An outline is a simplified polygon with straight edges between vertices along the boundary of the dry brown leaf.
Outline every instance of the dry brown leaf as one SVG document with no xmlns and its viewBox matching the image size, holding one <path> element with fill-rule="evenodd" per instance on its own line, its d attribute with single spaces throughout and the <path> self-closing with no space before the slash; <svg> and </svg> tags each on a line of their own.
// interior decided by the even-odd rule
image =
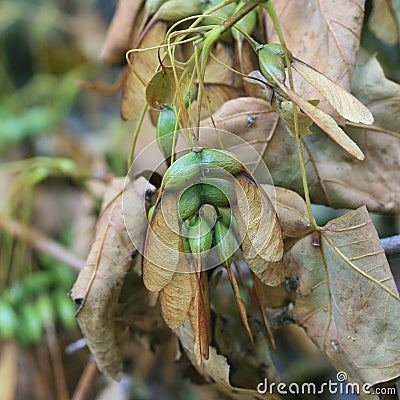
<svg viewBox="0 0 400 400">
<path fill-rule="evenodd" d="M 366 209 L 362 207 L 328 223 L 320 234 L 311 234 L 297 242 L 285 256 L 287 267 L 286 273 L 288 277 L 299 279 L 299 285 L 296 291 L 297 298 L 290 314 L 298 324 L 304 327 L 308 335 L 324 353 L 337 370 L 344 371 L 348 374 L 348 381 L 353 382 L 374 384 L 391 380 L 400 376 L 400 325 L 400 301 L 396 286 L 378 236 Z"/>
<path fill-rule="evenodd" d="M 217 128 L 227 131 L 239 136 L 255 148 L 259 154 L 263 154 L 276 128 L 278 117 L 276 113 L 265 100 L 257 98 L 239 97 L 224 103 L 219 110 L 214 113 L 213 118 Z M 212 121 L 208 118 L 201 122 L 201 126 L 208 127 L 212 127 Z M 229 137 L 224 138 L 225 149 L 237 143 L 229 143 Z M 214 147 L 219 148 L 218 143 L 215 137 Z"/>
<path fill-rule="evenodd" d="M 312 201 L 335 207 L 356 208 L 365 204 L 370 211 L 398 213 L 400 209 L 400 188 L 398 184 L 400 180 L 400 154 L 398 150 L 400 143 L 399 127 L 400 123 L 400 103 L 399 99 L 400 85 L 386 79 L 380 66 L 375 58 L 368 59 L 364 58 L 355 71 L 353 92 L 373 113 L 375 120 L 374 127 L 350 125 L 344 130 L 361 146 L 366 158 L 362 163 L 352 159 L 323 134 L 316 134 L 303 138 L 305 159 Z M 296 144 L 281 125 L 269 143 L 265 159 L 276 184 L 302 193 L 302 188 L 298 165 Z"/>
<path fill-rule="evenodd" d="M 293 51 L 295 56 L 320 71 L 346 90 L 350 90 L 351 86 L 353 69 L 355 65 L 357 52 L 359 45 L 364 12 L 364 1 L 350 0 L 327 1 L 309 0 L 306 4 L 296 1 L 278 0 L 274 3 L 288 48 Z M 295 90 L 303 99 L 319 99 L 323 100 L 309 83 L 298 77 L 295 84 Z M 268 32 L 268 43 L 279 42 L 274 32 L 272 24 L 269 17 L 267 22 Z M 325 101 L 321 101 L 320 105 L 322 110 L 332 114 L 333 111 Z"/>
<path fill-rule="evenodd" d="M 127 67 L 125 80 L 122 93 L 121 106 L 121 114 L 123 119 L 128 120 L 133 120 L 137 119 L 143 107 L 146 103 L 145 91 L 145 87 L 139 78 L 135 74 L 135 73 Z M 130 57 L 134 69 L 146 83 L 149 81 L 154 74 L 159 64 L 157 56 L 157 50 L 151 50 L 132 54 Z M 152 27 L 146 35 L 141 45 L 141 48 L 145 48 L 160 45 L 163 41 L 165 33 L 165 28 L 164 23 L 158 22 Z"/>
<path fill-rule="evenodd" d="M 196 278 L 194 273 L 189 273 L 189 262 L 182 257 L 181 261 L 188 264 L 188 273 L 178 272 L 174 273 L 169 283 L 161 290 L 159 298 L 160 299 L 161 311 L 163 318 L 167 325 L 172 329 L 179 327 L 184 322 L 188 315 L 192 300 L 195 296 L 196 286 Z"/>
<path fill-rule="evenodd" d="M 400 4 L 398 0 L 372 0 L 372 10 L 368 22 L 368 26 L 378 39 L 390 45 L 394 45 L 400 42 Z"/>
<path fill-rule="evenodd" d="M 132 0 L 118 0 L 117 6 L 106 36 L 101 53 L 101 59 L 105 62 L 112 65 L 115 64 L 122 64 L 125 60 L 125 52 L 131 47 L 131 42 L 132 32 L 136 18 L 144 1 L 145 0 L 130 1 Z"/>
<path fill-rule="evenodd" d="M 352 95 L 348 91 L 337 85 L 327 77 L 317 71 L 313 68 L 295 59 L 291 64 L 297 72 L 318 90 L 329 103 L 339 114 L 339 115 L 352 122 L 358 123 L 371 124 L 373 123 L 373 117 L 369 110 Z"/>
<path fill-rule="evenodd" d="M 145 208 L 145 192 L 152 186 L 142 177 L 133 182 L 126 185 L 124 194 L 122 188 L 105 206 L 97 222 L 93 244 L 85 264 L 78 277 L 70 293 L 71 298 L 80 306 L 77 316 L 78 322 L 90 350 L 94 356 L 100 370 L 114 379 L 119 379 L 122 372 L 122 361 L 118 347 L 115 326 L 115 314 L 118 300 L 124 280 L 131 267 L 132 258 L 137 252 L 130 238 L 134 238 L 135 243 L 143 242 L 147 223 Z M 124 215 L 129 221 L 135 221 L 135 225 L 125 227 Z M 122 196 L 124 196 L 125 205 L 122 209 Z M 111 189 L 115 194 L 115 187 L 111 185 Z M 110 198 L 106 194 L 104 198 Z"/>
<path fill-rule="evenodd" d="M 284 237 L 291 238 L 298 238 L 304 236 L 313 230 L 309 221 L 306 205 L 303 199 L 297 193 L 287 189 L 279 187 L 275 187 L 270 185 L 260 185 L 267 194 L 274 206 L 279 219 Z"/>
<path fill-rule="evenodd" d="M 147 289 L 151 291 L 160 291 L 170 282 L 184 255 L 179 252 L 181 248 L 181 242 L 178 211 L 177 210 L 177 194 L 165 191 L 156 205 L 152 220 L 149 225 L 147 232 L 144 251 L 143 268 L 143 280 Z"/>
<path fill-rule="evenodd" d="M 364 155 L 360 149 L 354 141 L 340 128 L 332 117 L 315 106 L 304 100 L 296 93 L 281 86 L 280 87 L 289 98 L 296 103 L 305 114 L 329 136 L 333 140 L 340 146 L 350 154 L 359 160 L 364 160 Z"/>
<path fill-rule="evenodd" d="M 272 394 L 261 395 L 255 390 L 238 388 L 231 385 L 229 377 L 230 371 L 230 366 L 224 356 L 218 354 L 215 348 L 210 346 L 210 352 L 208 361 L 203 358 L 201 365 L 197 363 L 196 360 L 193 346 L 194 342 L 193 333 L 187 320 L 187 322 L 179 328 L 178 335 L 188 357 L 198 372 L 206 379 L 213 382 L 209 386 L 213 387 L 223 395 L 236 400 L 278 400 L 279 396 Z"/>
<path fill-rule="evenodd" d="M 243 240 L 241 246 L 244 259 L 249 267 L 264 284 L 274 286 L 278 285 L 283 279 L 282 269 L 278 268 L 268 269 L 268 262 L 275 262 L 281 260 L 283 253 L 283 245 L 281 229 L 279 223 L 276 213 L 272 204 L 265 192 L 258 186 L 250 175 L 241 174 L 237 176 L 234 183 L 237 199 L 237 205 L 232 208 L 238 224 L 240 234 Z"/>
</svg>

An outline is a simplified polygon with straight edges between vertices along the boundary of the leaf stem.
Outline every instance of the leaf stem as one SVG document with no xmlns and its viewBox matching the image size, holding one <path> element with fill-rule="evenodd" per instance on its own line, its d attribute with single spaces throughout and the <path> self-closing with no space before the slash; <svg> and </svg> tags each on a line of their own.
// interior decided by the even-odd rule
<svg viewBox="0 0 400 400">
<path fill-rule="evenodd" d="M 299 135 L 298 114 L 297 106 L 292 100 L 293 110 L 294 128 L 301 173 L 304 193 L 308 215 L 311 224 L 314 229 L 318 231 L 320 228 L 316 222 L 312 212 L 311 203 L 304 160 L 301 136 Z M 271 0 L 262 5 L 269 14 L 279 39 L 283 47 L 289 80 L 290 89 L 294 91 L 293 74 L 284 36 L 280 25 L 278 16 Z"/>
<path fill-rule="evenodd" d="M 143 107 L 139 116 L 132 138 L 129 155 L 128 158 L 128 162 L 127 166 L 128 172 L 131 167 L 133 162 L 134 154 L 137 141 L 143 122 L 145 116 L 148 108 L 148 106 L 147 102 L 146 102 Z"/>
</svg>

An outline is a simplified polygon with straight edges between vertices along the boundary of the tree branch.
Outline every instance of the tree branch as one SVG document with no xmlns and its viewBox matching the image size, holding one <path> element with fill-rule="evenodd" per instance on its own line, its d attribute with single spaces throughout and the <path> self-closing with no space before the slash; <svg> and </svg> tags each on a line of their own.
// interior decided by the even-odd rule
<svg viewBox="0 0 400 400">
<path fill-rule="evenodd" d="M 43 252 L 68 265 L 78 272 L 84 265 L 85 261 L 73 253 L 58 242 L 47 236 L 35 228 L 29 227 L 4 215 L 0 213 L 0 229 L 5 231 L 17 239 L 28 242 L 35 250 Z"/>
<path fill-rule="evenodd" d="M 384 249 L 387 256 L 389 256 L 400 255 L 400 235 L 396 235 L 394 236 L 393 236 L 381 239 L 381 243 Z"/>
</svg>

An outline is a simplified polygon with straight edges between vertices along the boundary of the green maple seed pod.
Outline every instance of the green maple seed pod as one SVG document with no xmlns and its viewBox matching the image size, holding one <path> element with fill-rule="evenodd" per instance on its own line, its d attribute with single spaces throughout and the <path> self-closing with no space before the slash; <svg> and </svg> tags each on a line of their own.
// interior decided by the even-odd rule
<svg viewBox="0 0 400 400">
<path fill-rule="evenodd" d="M 145 5 L 145 9 L 148 15 L 151 16 L 160 8 L 162 4 L 166 2 L 168 0 L 146 0 Z"/>
<path fill-rule="evenodd" d="M 166 105 L 164 109 L 160 113 L 157 123 L 156 131 L 156 135 L 157 143 L 161 151 L 166 158 L 171 157 L 174 137 L 175 129 L 177 125 L 177 120 L 175 111 L 171 106 Z"/>
<path fill-rule="evenodd" d="M 271 53 L 263 47 L 257 50 L 258 60 L 261 72 L 269 84 L 273 86 L 277 85 L 276 81 L 280 82 L 284 82 L 286 78 L 285 67 L 284 61 L 279 55 Z"/>
<path fill-rule="evenodd" d="M 199 185 L 193 185 L 188 188 L 184 190 L 180 197 L 178 201 L 178 210 L 179 216 L 183 222 L 184 221 L 193 215 L 197 211 L 198 211 L 202 204 L 202 200 L 201 191 Z"/>
<path fill-rule="evenodd" d="M 219 211 L 223 225 L 231 230 L 235 238 L 238 243 L 241 243 L 238 225 L 235 217 L 230 209 L 226 211 L 220 210 Z"/>
<path fill-rule="evenodd" d="M 227 180 L 218 178 L 205 178 L 200 185 L 202 195 L 203 203 L 212 205 L 215 207 L 227 207 L 236 202 L 236 195 L 232 183 Z"/>
<path fill-rule="evenodd" d="M 231 265 L 235 251 L 235 239 L 231 229 L 225 226 L 221 220 L 217 220 L 214 227 L 213 234 L 213 244 L 216 248 L 217 253 L 220 260 L 220 264 Z"/>
<path fill-rule="evenodd" d="M 207 219 L 197 215 L 195 215 L 191 220 L 189 225 L 188 236 L 189 243 L 190 249 L 192 254 L 203 254 L 209 251 L 212 245 L 213 236 L 211 228 Z"/>
<path fill-rule="evenodd" d="M 282 45 L 278 43 L 272 43 L 264 45 L 264 50 L 270 53 L 271 54 L 277 55 L 281 58 L 284 63 L 285 67 L 287 67 L 286 62 L 284 51 L 284 49 Z M 293 59 L 293 56 L 291 52 L 287 49 L 287 50 L 288 55 L 290 63 Z"/>
<path fill-rule="evenodd" d="M 188 221 L 186 221 L 182 223 L 181 231 L 181 235 L 183 244 L 183 249 L 185 253 L 191 253 L 191 251 L 189 241 L 189 225 Z"/>
<path fill-rule="evenodd" d="M 197 181 L 201 173 L 201 161 L 200 156 L 198 152 L 191 152 L 176 160 L 168 169 L 164 175 L 163 180 L 162 186 L 166 189 L 173 190 L 178 190 L 186 188 L 192 182 Z"/>
<path fill-rule="evenodd" d="M 201 0 L 189 0 L 191 1 L 183 0 L 168 0 L 167 2 L 163 3 L 160 7 L 157 12 L 159 19 L 168 22 L 173 22 L 178 21 L 187 17 L 194 15 L 201 14 Z"/>
<path fill-rule="evenodd" d="M 211 149 L 203 149 L 200 154 L 201 155 L 202 169 L 206 176 L 209 168 L 211 173 L 213 166 L 224 169 L 226 171 L 234 175 L 238 174 L 244 170 L 243 164 L 231 153 L 223 150 Z"/>
<path fill-rule="evenodd" d="M 256 9 L 253 9 L 252 11 L 247 14 L 237 22 L 234 26 L 238 26 L 244 31 L 248 34 L 251 35 L 253 32 L 256 26 L 257 22 L 257 13 Z M 234 39 L 238 41 L 242 39 L 243 37 L 239 30 L 232 28 L 232 35 Z M 235 13 L 241 9 L 246 3 L 245 1 L 240 1 L 236 7 L 235 11 L 233 12 Z"/>
<path fill-rule="evenodd" d="M 15 335 L 19 322 L 16 314 L 14 310 L 11 305 L 6 302 L 7 301 L 0 300 L 0 338 L 7 340 L 13 339 Z"/>
</svg>

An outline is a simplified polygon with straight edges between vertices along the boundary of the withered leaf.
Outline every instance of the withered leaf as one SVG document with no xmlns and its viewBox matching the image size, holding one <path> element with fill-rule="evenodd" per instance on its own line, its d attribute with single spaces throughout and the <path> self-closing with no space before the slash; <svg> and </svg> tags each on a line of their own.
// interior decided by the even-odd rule
<svg viewBox="0 0 400 400">
<path fill-rule="evenodd" d="M 147 104 L 154 109 L 158 110 L 162 109 L 162 106 L 166 104 L 172 104 L 174 99 L 175 91 L 175 86 L 174 75 L 172 67 L 164 66 L 164 68 L 159 71 L 155 73 L 148 83 L 145 92 Z"/>
<path fill-rule="evenodd" d="M 295 1 L 277 0 L 274 4 L 288 48 L 293 51 L 295 56 L 312 66 L 327 76 L 335 83 L 347 90 L 351 89 L 352 75 L 356 60 L 356 56 L 359 45 L 364 13 L 364 2 L 353 0 L 324 1 L 312 0 L 308 1 L 306 8 L 302 2 Z M 295 90 L 304 99 L 321 99 L 320 109 L 333 115 L 334 111 L 310 84 L 297 75 L 295 79 Z M 274 30 L 273 25 L 268 16 L 267 25 L 268 31 L 267 36 L 270 43 L 279 41 Z"/>
<path fill-rule="evenodd" d="M 189 266 L 188 264 L 187 273 L 181 272 L 175 272 L 167 285 L 163 287 L 159 295 L 162 316 L 167 325 L 172 329 L 179 327 L 184 322 L 188 315 L 190 306 L 195 295 L 196 285 L 196 278 L 194 272 L 190 273 Z M 189 264 L 188 263 L 184 256 L 181 256 L 181 262 Z"/>
<path fill-rule="evenodd" d="M 180 263 L 182 255 L 179 250 L 182 246 L 181 244 L 182 240 L 180 236 L 179 218 L 177 208 L 177 197 L 176 193 L 164 191 L 155 208 L 153 216 L 147 231 L 143 259 L 143 280 L 147 289 L 151 291 L 159 291 L 165 287 L 171 280 Z"/>
<path fill-rule="evenodd" d="M 284 237 L 288 237 L 296 238 L 304 236 L 313 230 L 309 221 L 306 205 L 302 197 L 295 192 L 284 188 L 267 185 L 260 185 L 267 194 L 273 204 L 279 219 Z"/>
<path fill-rule="evenodd" d="M 349 92 L 333 82 L 333 81 L 313 68 L 300 61 L 295 59 L 292 63 L 292 65 L 298 73 L 317 89 L 329 103 L 339 114 L 341 116 L 350 121 L 358 123 L 373 124 L 373 117 L 370 111 L 358 100 Z"/>
<path fill-rule="evenodd" d="M 239 136 L 254 147 L 259 154 L 263 154 L 276 128 L 278 120 L 278 115 L 270 106 L 268 102 L 262 99 L 246 97 L 241 97 L 227 101 L 214 113 L 213 118 L 217 128 L 227 131 Z M 201 126 L 208 127 L 212 127 L 212 123 L 209 117 L 201 122 Z M 207 138 L 208 143 L 218 149 L 218 144 L 217 139 L 214 134 L 214 142 L 211 142 L 212 138 Z M 230 137 L 225 137 L 224 142 L 225 148 L 230 148 L 231 145 L 238 144 L 229 142 Z"/>
<path fill-rule="evenodd" d="M 209 359 L 207 360 L 203 359 L 201 365 L 196 362 L 193 344 L 194 342 L 193 333 L 187 320 L 187 322 L 179 328 L 178 335 L 187 355 L 196 369 L 204 378 L 213 382 L 210 386 L 213 387 L 223 395 L 239 400 L 278 400 L 279 396 L 268 393 L 262 395 L 255 390 L 251 389 L 244 389 L 232 386 L 229 379 L 230 367 L 226 359 L 223 355 L 219 355 L 214 347 L 210 347 Z"/>
<path fill-rule="evenodd" d="M 283 245 L 281 229 L 276 213 L 272 204 L 268 197 L 262 189 L 253 179 L 249 174 L 242 174 L 237 176 L 233 183 L 235 188 L 237 200 L 237 205 L 232 208 L 238 224 L 240 234 L 243 241 L 241 245 L 244 259 L 249 267 L 264 284 L 274 286 L 280 283 L 283 278 L 281 269 L 277 268 L 273 270 L 267 268 L 269 262 L 279 261 L 282 257 L 283 253 Z"/>
<path fill-rule="evenodd" d="M 157 56 L 157 50 L 150 50 L 137 53 L 133 53 L 130 57 L 134 71 L 138 74 L 140 74 L 140 78 L 131 70 L 127 67 L 125 80 L 122 93 L 121 106 L 121 115 L 124 120 L 134 120 L 138 118 L 141 110 L 146 103 L 145 90 L 145 84 L 150 80 L 159 64 Z M 163 41 L 165 33 L 164 23 L 158 22 L 148 32 L 142 42 L 141 48 L 146 48 L 160 45 Z"/>
<path fill-rule="evenodd" d="M 340 128 L 332 117 L 328 114 L 304 100 L 295 92 L 280 86 L 281 90 L 283 90 L 285 94 L 299 106 L 301 110 L 333 140 L 340 146 L 350 154 L 359 160 L 364 160 L 365 157 L 363 153 L 354 141 Z"/>
<path fill-rule="evenodd" d="M 139 178 L 132 183 L 128 183 L 125 189 L 124 197 L 126 202 L 123 211 L 122 204 L 123 188 L 104 206 L 97 222 L 93 244 L 85 264 L 80 273 L 70 293 L 71 298 L 77 303 L 81 305 L 77 315 L 78 322 L 90 350 L 94 356 L 100 370 L 113 379 L 119 379 L 122 372 L 122 361 L 117 342 L 115 320 L 115 313 L 120 292 L 125 278 L 131 267 L 132 255 L 136 251 L 130 237 L 135 238 L 135 243 L 141 243 L 144 239 L 147 223 L 144 200 L 145 191 L 150 188 L 148 182 L 145 178 Z M 125 228 L 124 214 L 131 221 L 135 221 L 135 226 Z M 110 189 L 115 194 L 115 188 L 112 183 Z M 104 198 L 109 198 L 107 193 Z"/>
<path fill-rule="evenodd" d="M 130 48 L 131 44 L 132 31 L 135 23 L 136 18 L 144 1 L 145 0 L 138 0 L 133 2 L 130 0 L 119 0 L 112 20 L 107 32 L 101 53 L 101 59 L 110 65 L 123 63 L 125 59 L 125 52 Z"/>
<path fill-rule="evenodd" d="M 391 380 L 400 376 L 400 322 L 400 299 L 387 261 L 376 231 L 365 207 L 362 207 L 328 223 L 320 233 L 320 238 L 314 233 L 300 240 L 285 256 L 285 262 L 288 267 L 286 272 L 289 277 L 298 277 L 299 283 L 294 307 L 290 313 L 297 323 L 305 328 L 307 334 L 323 352 L 336 369 L 347 372 L 349 382 L 368 383 L 375 384 Z"/>
<path fill-rule="evenodd" d="M 382 41 L 390 45 L 394 45 L 400 42 L 400 4 L 398 1 L 386 0 L 372 0 L 372 10 L 368 22 L 368 27 L 375 35 L 378 38 Z"/>
</svg>

